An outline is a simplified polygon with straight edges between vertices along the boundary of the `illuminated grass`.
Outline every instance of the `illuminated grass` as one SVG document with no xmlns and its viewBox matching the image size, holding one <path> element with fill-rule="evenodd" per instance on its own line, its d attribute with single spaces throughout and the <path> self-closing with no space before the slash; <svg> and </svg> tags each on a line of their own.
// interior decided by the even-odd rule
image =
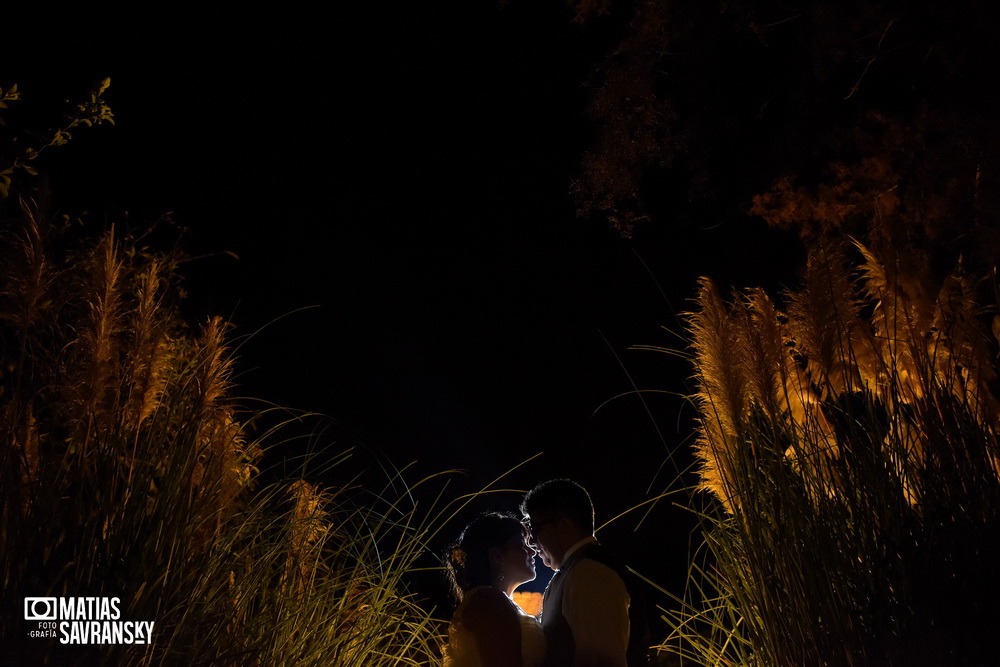
<svg viewBox="0 0 1000 667">
<path fill-rule="evenodd" d="M 256 436 L 247 427 L 248 414 L 231 397 L 232 358 L 223 321 L 213 320 L 194 332 L 178 316 L 177 268 L 182 258 L 148 251 L 140 239 L 106 235 L 95 244 L 57 253 L 51 239 L 61 233 L 28 214 L 21 229 L 4 237 L 0 332 L 3 358 L 0 400 L 0 569 L 3 609 L 21 610 L 24 596 L 101 596 L 121 598 L 122 619 L 155 621 L 153 647 L 62 647 L 56 639 L 18 641 L 24 625 L 15 613 L 5 613 L 0 631 L 9 640 L 3 652 L 17 663 L 73 665 L 424 665 L 439 661 L 441 624 L 408 590 L 408 576 L 425 565 L 418 561 L 439 528 L 471 497 L 447 500 L 438 476 L 407 486 L 398 474 L 379 489 L 369 476 L 363 482 L 338 471 L 349 452 L 318 465 L 316 457 L 304 463 L 300 474 L 260 487 L 258 467 L 266 447 L 276 448 L 302 424 L 300 416 Z M 416 491 L 440 485 L 434 502 L 420 504 Z M 317 485 L 315 476 L 342 481 Z"/>
<path fill-rule="evenodd" d="M 698 392 L 700 483 L 711 499 L 701 511 L 706 547 L 692 564 L 689 590 L 666 615 L 675 630 L 662 647 L 689 665 L 780 665 L 987 664 L 997 641 L 988 619 L 999 587 L 994 565 L 1000 553 L 1000 444 L 997 439 L 998 403 L 993 392 L 997 342 L 985 325 L 973 281 L 957 272 L 940 285 L 928 285 L 926 276 L 896 275 L 886 269 L 860 245 L 858 278 L 847 274 L 845 251 L 828 246 L 813 253 L 802 290 L 789 294 L 785 310 L 779 310 L 761 290 L 749 290 L 724 304 L 709 281 L 703 283 L 696 312 L 690 318 Z"/>
</svg>

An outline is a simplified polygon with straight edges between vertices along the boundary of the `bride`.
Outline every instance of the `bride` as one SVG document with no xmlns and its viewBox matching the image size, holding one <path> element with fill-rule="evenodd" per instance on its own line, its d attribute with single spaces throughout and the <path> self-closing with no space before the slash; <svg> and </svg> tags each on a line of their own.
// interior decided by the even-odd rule
<svg viewBox="0 0 1000 667">
<path fill-rule="evenodd" d="M 447 571 L 455 593 L 460 602 L 449 627 L 449 644 L 445 654 L 445 667 L 539 667 L 544 660 L 546 648 L 544 634 L 535 617 L 526 614 L 510 599 L 517 585 L 535 579 L 534 549 L 526 544 L 523 528 L 519 520 L 510 515 L 491 513 L 475 518 L 465 529 L 448 554 Z"/>
</svg>

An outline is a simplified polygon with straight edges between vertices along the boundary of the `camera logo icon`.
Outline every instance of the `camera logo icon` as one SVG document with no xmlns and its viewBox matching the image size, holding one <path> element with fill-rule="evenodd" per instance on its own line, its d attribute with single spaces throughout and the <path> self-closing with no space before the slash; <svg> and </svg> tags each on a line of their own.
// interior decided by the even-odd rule
<svg viewBox="0 0 1000 667">
<path fill-rule="evenodd" d="M 58 610 L 57 597 L 25 597 L 25 620 L 32 621 L 46 621 L 57 620 Z"/>
</svg>

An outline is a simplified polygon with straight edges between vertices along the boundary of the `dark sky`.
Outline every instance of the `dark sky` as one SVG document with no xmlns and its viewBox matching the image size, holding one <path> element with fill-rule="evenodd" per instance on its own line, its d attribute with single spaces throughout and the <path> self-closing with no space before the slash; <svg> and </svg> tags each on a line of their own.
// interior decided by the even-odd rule
<svg viewBox="0 0 1000 667">
<path fill-rule="evenodd" d="M 473 490 L 536 452 L 545 453 L 503 483 L 520 489 L 551 476 L 572 476 L 591 489 L 602 521 L 646 498 L 647 487 L 662 490 L 676 474 L 672 463 L 656 472 L 690 433 L 690 413 L 674 395 L 650 395 L 651 417 L 636 396 L 613 399 L 633 386 L 684 393 L 688 368 L 667 356 L 626 350 L 632 344 L 684 345 L 660 326 L 679 331 L 676 313 L 687 309 L 697 276 L 709 273 L 725 286 L 771 279 L 786 245 L 761 245 L 748 261 L 746 249 L 763 231 L 709 220 L 662 220 L 635 241 L 622 240 L 600 220 L 578 219 L 568 189 L 592 135 L 585 112 L 594 63 L 609 43 L 599 28 L 573 25 L 562 3 L 488 3 L 410 4 L 304 12 L 177 13 L 154 10 L 54 17 L 35 31 L 28 20 L 4 25 L 0 82 L 18 82 L 30 104 L 57 103 L 109 75 L 116 126 L 89 132 L 49 160 L 56 201 L 67 211 L 144 222 L 166 211 L 188 231 L 185 242 L 191 253 L 213 255 L 190 266 L 191 316 L 227 315 L 243 336 L 280 317 L 241 348 L 241 391 L 274 403 L 328 415 L 322 445 L 334 449 L 356 443 L 399 466 L 418 461 L 413 476 L 446 468 L 466 469 L 453 488 Z M 650 562 L 666 556 L 680 568 L 687 550 L 686 527 L 665 507 L 645 536 L 635 537 L 625 525 L 615 539 L 644 547 Z M 510 493 L 489 502 L 511 507 L 517 498 Z"/>
</svg>

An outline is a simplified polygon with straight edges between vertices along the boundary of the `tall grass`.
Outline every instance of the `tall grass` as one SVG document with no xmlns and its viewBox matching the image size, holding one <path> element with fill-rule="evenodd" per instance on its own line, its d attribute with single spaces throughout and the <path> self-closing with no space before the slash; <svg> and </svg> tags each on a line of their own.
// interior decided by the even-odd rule
<svg viewBox="0 0 1000 667">
<path fill-rule="evenodd" d="M 374 493 L 349 479 L 323 488 L 300 476 L 262 486 L 258 469 L 265 448 L 277 442 L 274 433 L 251 435 L 248 416 L 232 398 L 233 359 L 224 322 L 213 318 L 194 331 L 179 316 L 178 254 L 152 252 L 141 238 L 106 233 L 95 244 L 74 244 L 27 208 L 20 225 L 5 224 L 0 302 L 0 439 L 0 561 L 3 650 L 12 664 L 241 665 L 365 665 L 430 664 L 439 657 L 439 627 L 407 590 L 407 577 L 415 568 L 448 503 L 424 509 L 406 491 Z M 156 621 L 152 646 L 104 647 L 61 646 L 56 639 L 23 639 L 26 624 L 19 619 L 25 596 L 104 596 L 121 598 L 123 619 Z"/>
<path fill-rule="evenodd" d="M 889 665 L 990 664 L 997 652 L 993 607 L 1000 585 L 995 563 L 1000 555 L 1000 451 L 996 389 L 997 330 L 994 307 L 984 308 L 981 285 L 958 268 L 939 284 L 875 257 L 866 247 L 829 244 L 813 250 L 801 289 L 786 293 L 780 308 L 760 289 L 745 290 L 726 304 L 711 281 L 703 279 L 690 325 L 697 390 L 699 479 L 711 499 L 702 510 L 707 550 L 693 561 L 690 588 L 669 618 L 675 630 L 662 647 L 692 665 Z"/>
</svg>

